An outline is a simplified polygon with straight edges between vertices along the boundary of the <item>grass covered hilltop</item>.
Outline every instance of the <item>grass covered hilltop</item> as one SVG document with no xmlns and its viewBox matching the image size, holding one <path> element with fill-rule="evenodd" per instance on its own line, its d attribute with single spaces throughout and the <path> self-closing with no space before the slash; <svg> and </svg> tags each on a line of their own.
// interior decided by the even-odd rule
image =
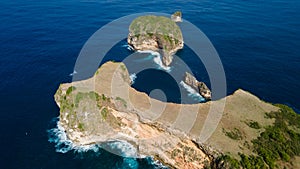
<svg viewBox="0 0 300 169">
<path fill-rule="evenodd" d="M 58 124 L 63 127 L 69 140 L 76 146 L 95 144 L 100 144 L 104 142 L 125 140 L 137 148 L 137 154 L 152 156 L 171 168 L 185 169 L 210 168 L 300 168 L 300 116 L 287 106 L 281 105 L 275 105 L 262 101 L 250 93 L 240 89 L 226 97 L 226 104 L 222 118 L 212 136 L 206 142 L 200 142 L 198 138 L 209 110 L 211 104 L 219 104 L 221 100 L 189 105 L 185 104 L 164 103 L 151 98 L 144 93 L 137 91 L 130 86 L 130 79 L 126 66 L 122 63 L 107 62 L 100 67 L 92 78 L 76 82 L 61 84 L 55 95 L 55 100 L 60 108 L 60 115 Z M 195 122 L 190 130 L 185 130 L 187 123 L 175 123 L 176 119 L 182 117 L 194 117 L 196 114 Z M 165 106 L 161 113 L 157 113 L 161 106 Z"/>
<path fill-rule="evenodd" d="M 171 56 L 176 53 L 178 50 L 183 48 L 183 38 L 182 33 L 178 25 L 173 21 L 169 18 L 162 16 L 146 15 L 148 16 L 141 16 L 132 21 L 129 28 L 128 43 L 130 45 L 136 50 L 150 50 L 157 51 L 161 52 L 163 56 L 162 60 L 164 65 L 168 66 L 172 61 L 173 57 Z"/>
</svg>

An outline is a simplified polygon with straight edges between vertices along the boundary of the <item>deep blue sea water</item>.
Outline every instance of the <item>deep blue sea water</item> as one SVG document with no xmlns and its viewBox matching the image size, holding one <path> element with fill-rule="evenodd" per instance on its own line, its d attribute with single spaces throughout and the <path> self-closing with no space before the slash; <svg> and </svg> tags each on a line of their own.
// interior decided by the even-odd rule
<svg viewBox="0 0 300 169">
<path fill-rule="evenodd" d="M 300 2 L 296 0 L 250 1 L 234 1 L 230 0 L 220 1 L 159 1 L 155 2 L 129 1 L 65 0 L 39 1 L 1 0 L 0 5 L 0 93 L 1 101 L 0 124 L 1 168 L 6 169 L 38 169 L 55 168 L 59 169 L 74 168 L 78 169 L 97 168 L 101 169 L 118 168 L 143 168 L 155 168 L 148 159 L 125 159 L 101 150 L 97 153 L 90 152 L 81 154 L 72 152 L 64 154 L 55 152 L 54 144 L 49 143 L 47 130 L 55 126 L 55 119 L 59 114 L 59 110 L 54 101 L 53 96 L 60 83 L 72 81 L 70 75 L 73 70 L 76 59 L 81 48 L 90 36 L 102 26 L 113 20 L 123 16 L 139 12 L 156 12 L 171 13 L 177 10 L 181 10 L 185 19 L 191 22 L 201 29 L 211 40 L 219 54 L 226 72 L 228 95 L 240 87 L 251 92 L 263 99 L 270 102 L 288 104 L 299 112 L 300 88 Z M 190 66 L 198 79 L 208 82 L 208 76 L 204 69 L 194 62 L 188 51 L 183 50 L 178 53 Z M 121 47 L 115 46 L 116 50 L 111 52 L 117 55 Z M 139 89 L 147 92 L 147 88 L 143 89 L 141 85 L 136 84 Z M 144 76 L 139 74 L 136 83 L 140 79 Z M 115 56 L 117 60 L 124 56 Z"/>
</svg>

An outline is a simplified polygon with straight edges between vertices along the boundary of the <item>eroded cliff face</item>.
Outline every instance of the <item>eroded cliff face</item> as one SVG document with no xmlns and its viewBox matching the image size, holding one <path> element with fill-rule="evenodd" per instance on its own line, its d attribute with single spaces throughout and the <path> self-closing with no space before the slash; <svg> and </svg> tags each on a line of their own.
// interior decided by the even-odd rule
<svg viewBox="0 0 300 169">
<path fill-rule="evenodd" d="M 204 151 L 183 132 L 177 129 L 171 130 L 160 122 L 151 120 L 150 113 L 148 109 L 150 104 L 148 96 L 135 90 L 130 87 L 129 76 L 126 68 L 123 63 L 118 63 L 108 62 L 103 65 L 95 74 L 93 78 L 77 82 L 61 84 L 55 95 L 55 100 L 60 108 L 59 124 L 63 127 L 69 140 L 76 146 L 95 144 L 99 144 L 114 141 L 126 141 L 136 148 L 136 158 L 141 155 L 152 156 L 157 160 L 160 160 L 163 164 L 173 168 L 184 169 L 203 168 L 205 164 L 209 163 L 211 160 L 210 156 L 204 153 Z M 143 115 L 140 111 L 145 111 Z M 159 104 L 162 103 L 155 101 Z"/>
<path fill-rule="evenodd" d="M 181 31 L 179 27 L 175 22 L 170 19 L 166 17 L 149 15 L 150 16 L 142 16 L 137 18 L 133 20 L 129 28 L 129 32 L 127 40 L 128 44 L 132 46 L 136 50 L 151 50 L 160 52 L 162 55 L 162 61 L 165 66 L 170 65 L 173 59 L 172 55 L 176 53 L 180 49 L 182 49 L 184 44 L 182 35 Z"/>
<path fill-rule="evenodd" d="M 252 129 L 246 124 L 241 123 L 241 121 L 256 121 L 260 124 L 271 125 L 274 121 L 271 119 L 266 119 L 264 113 L 278 110 L 273 106 L 263 102 L 251 94 L 242 90 L 236 91 L 233 95 L 226 97 L 228 101 L 224 110 L 224 114 L 220 122 L 215 124 L 216 130 L 206 142 L 201 142 L 199 136 L 203 130 L 206 119 L 209 115 L 211 105 L 219 106 L 222 105 L 222 100 L 208 102 L 190 105 L 184 104 L 165 103 L 151 98 L 144 93 L 137 91 L 130 86 L 130 79 L 126 66 L 122 63 L 107 62 L 100 67 L 92 78 L 85 80 L 71 83 L 61 84 L 55 95 L 55 100 L 60 108 L 59 124 L 63 127 L 68 138 L 76 146 L 104 143 L 110 141 L 127 141 L 137 149 L 136 156 L 143 155 L 152 156 L 171 168 L 185 169 L 200 168 L 210 164 L 219 154 L 227 152 L 236 155 L 240 152 L 252 154 L 251 150 L 244 142 L 251 143 L 252 139 L 257 137 L 264 129 L 256 131 Z M 239 130 L 243 135 L 242 140 L 233 140 L 225 134 L 232 130 L 234 131 Z M 219 112 L 217 108 L 212 111 L 217 111 Z M 189 117 L 192 121 L 188 121 Z"/>
</svg>

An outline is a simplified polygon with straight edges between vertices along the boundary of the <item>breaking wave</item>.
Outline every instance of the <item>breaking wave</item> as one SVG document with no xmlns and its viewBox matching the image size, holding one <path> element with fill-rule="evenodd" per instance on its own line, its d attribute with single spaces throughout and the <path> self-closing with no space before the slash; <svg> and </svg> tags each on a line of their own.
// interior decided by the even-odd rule
<svg viewBox="0 0 300 169">
<path fill-rule="evenodd" d="M 77 72 L 75 69 L 73 72 L 69 74 L 69 76 L 73 76 L 78 73 Z"/>
<path fill-rule="evenodd" d="M 156 160 L 149 156 L 139 155 L 137 149 L 131 144 L 125 141 L 116 141 L 104 143 L 100 145 L 97 144 L 91 145 L 76 146 L 72 141 L 68 139 L 65 130 L 57 120 L 57 118 L 55 119 L 56 123 L 56 127 L 52 129 L 47 130 L 48 136 L 49 137 L 48 141 L 55 144 L 56 152 L 62 153 L 66 153 L 70 151 L 74 151 L 78 153 L 84 153 L 89 151 L 93 151 L 99 155 L 101 154 L 101 149 L 103 148 L 108 151 L 115 154 L 123 156 L 123 160 L 120 164 L 116 164 L 119 169 L 138 169 L 139 167 L 139 163 L 136 157 L 141 158 L 145 158 L 147 162 L 148 163 L 154 166 L 155 169 L 166 169 L 169 167 L 164 166 L 160 161 Z"/>
<path fill-rule="evenodd" d="M 182 81 L 181 80 L 180 85 L 184 88 L 185 88 L 188 93 L 188 97 L 189 96 L 194 100 L 200 102 L 204 102 L 205 100 L 205 98 L 204 98 L 195 90 L 184 82 Z"/>
<path fill-rule="evenodd" d="M 135 62 L 141 62 L 151 60 L 153 60 L 154 56 L 150 54 L 151 55 L 149 55 L 146 57 L 135 60 Z"/>
<path fill-rule="evenodd" d="M 158 52 L 153 51 L 149 50 L 140 51 L 140 50 L 136 52 L 143 53 L 150 53 L 151 58 L 153 58 L 154 64 L 155 62 L 158 66 L 158 68 L 166 71 L 169 72 L 171 71 L 171 67 L 163 65 L 160 53 Z"/>
<path fill-rule="evenodd" d="M 118 168 L 121 169 L 137 169 L 139 168 L 139 164 L 137 160 L 134 158 L 124 158 L 122 163 L 120 167 Z"/>
<path fill-rule="evenodd" d="M 137 149 L 131 144 L 125 141 L 111 141 L 113 142 L 108 142 L 101 145 L 104 148 L 110 152 L 114 153 L 115 154 L 120 155 L 124 157 L 138 157 Z"/>
<path fill-rule="evenodd" d="M 49 139 L 47 140 L 51 143 L 53 143 L 55 144 L 56 152 L 62 153 L 66 153 L 69 151 L 73 150 L 77 152 L 83 152 L 92 151 L 96 152 L 99 150 L 99 146 L 96 144 L 92 145 L 88 145 L 76 146 L 72 141 L 68 139 L 66 133 L 65 134 L 65 129 L 61 126 L 59 122 L 57 122 L 57 127 L 52 129 L 47 130 Z"/>
<path fill-rule="evenodd" d="M 92 145 L 88 145 L 76 146 L 72 141 L 68 139 L 64 128 L 61 125 L 57 119 L 55 119 L 57 124 L 55 128 L 47 130 L 48 136 L 49 137 L 48 141 L 55 144 L 56 152 L 62 153 L 66 153 L 70 151 L 74 151 L 78 153 L 84 153 L 90 151 L 92 151 L 96 153 L 100 153 L 100 151 L 99 150 L 103 148 L 108 151 L 115 154 L 120 155 L 124 157 L 121 163 L 117 164 L 117 167 L 121 169 L 138 169 L 139 167 L 139 162 L 137 161 L 137 157 L 140 158 L 145 158 L 149 164 L 153 165 L 155 169 L 167 169 L 162 163 L 158 161 L 153 159 L 153 157 L 141 155 L 138 155 L 138 152 L 135 146 L 134 146 L 128 142 L 124 141 L 115 141 L 104 143 L 100 145 L 96 144 Z"/>
<path fill-rule="evenodd" d="M 128 49 L 130 51 L 134 51 L 133 47 L 127 44 L 121 46 L 124 47 Z"/>
<path fill-rule="evenodd" d="M 131 81 L 131 84 L 134 84 L 135 80 L 137 77 L 136 73 L 134 73 L 129 76 Z"/>
<path fill-rule="evenodd" d="M 58 120 L 56 124 L 57 124 L 55 128 L 47 130 L 48 136 L 48 141 L 55 144 L 56 152 L 62 153 L 66 153 L 73 150 L 77 152 L 83 152 L 92 151 L 97 152 L 102 148 L 112 153 L 125 157 L 146 157 L 144 156 L 138 156 L 138 153 L 136 147 L 135 147 L 131 144 L 125 141 L 112 141 L 100 144 L 82 145 L 79 146 L 74 144 L 69 138 L 68 140 L 65 130 L 61 125 L 59 121 Z"/>
<path fill-rule="evenodd" d="M 146 159 L 149 165 L 150 163 L 153 167 L 154 166 L 155 169 L 169 169 L 169 168 L 163 165 L 160 161 L 156 160 L 155 161 L 153 157 L 146 157 Z"/>
</svg>

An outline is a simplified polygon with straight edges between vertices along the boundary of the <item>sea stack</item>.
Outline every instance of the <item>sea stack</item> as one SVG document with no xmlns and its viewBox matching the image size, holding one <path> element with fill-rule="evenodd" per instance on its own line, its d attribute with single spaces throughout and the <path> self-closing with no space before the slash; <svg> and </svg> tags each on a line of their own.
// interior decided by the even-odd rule
<svg viewBox="0 0 300 169">
<path fill-rule="evenodd" d="M 148 16 L 141 16 L 133 20 L 129 28 L 129 32 L 127 40 L 128 44 L 135 50 L 150 50 L 159 52 L 162 56 L 162 61 L 165 66 L 169 66 L 173 60 L 173 56 L 178 50 L 183 48 L 184 45 L 182 33 L 178 25 L 173 21 L 169 18 L 162 16 L 146 15 Z"/>
<path fill-rule="evenodd" d="M 182 13 L 180 11 L 176 11 L 175 13 L 171 15 L 171 19 L 175 22 L 182 22 Z"/>
<path fill-rule="evenodd" d="M 194 76 L 187 72 L 186 71 L 184 78 L 184 82 L 188 85 L 194 89 L 198 92 L 199 92 L 199 94 L 207 100 L 211 100 L 211 92 L 209 88 L 208 88 L 204 82 L 199 82 Z"/>
</svg>

